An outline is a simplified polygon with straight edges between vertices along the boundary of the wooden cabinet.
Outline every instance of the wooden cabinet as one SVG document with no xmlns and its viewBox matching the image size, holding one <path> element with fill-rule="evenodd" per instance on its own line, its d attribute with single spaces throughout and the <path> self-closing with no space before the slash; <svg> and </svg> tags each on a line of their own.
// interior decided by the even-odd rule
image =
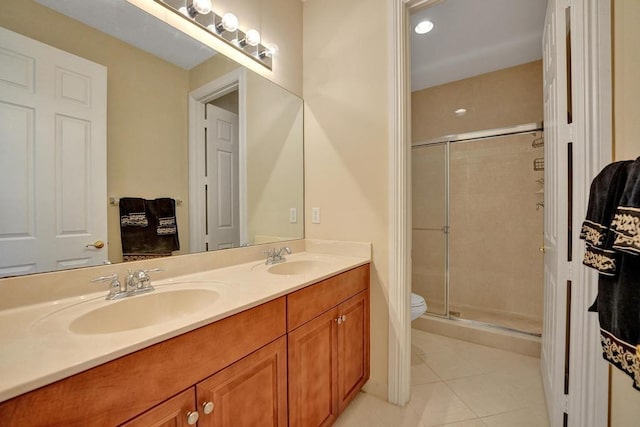
<svg viewBox="0 0 640 427">
<path fill-rule="evenodd" d="M 368 292 L 364 291 L 339 306 L 338 314 L 341 318 L 341 322 L 338 326 L 338 347 L 338 408 L 341 413 L 357 394 L 369 377 L 369 307 Z"/>
<path fill-rule="evenodd" d="M 200 427 L 219 427 L 223 426 L 246 427 L 263 426 L 287 427 L 287 382 L 286 337 L 283 336 L 185 391 L 127 422 L 121 427 L 185 427 L 196 424 Z"/>
<path fill-rule="evenodd" d="M 195 398 L 193 389 L 189 389 L 137 417 L 130 421 L 122 425 L 122 427 L 189 427 L 188 417 L 192 414 L 196 412 L 195 403 Z"/>
<path fill-rule="evenodd" d="M 227 368 L 196 385 L 197 406 L 202 409 L 211 402 L 213 411 L 209 414 L 201 410 L 201 416 L 198 425 L 202 427 L 221 427 L 225 426 L 244 427 L 262 426 L 267 427 L 287 427 L 287 359 L 286 336 L 281 338 L 246 357 Z"/>
<path fill-rule="evenodd" d="M 292 294 L 293 298 L 288 301 L 288 318 L 297 317 L 291 324 L 298 327 L 288 332 L 289 384 L 289 424 L 293 427 L 330 426 L 362 387 L 369 377 L 369 266 L 364 266 L 346 273 L 346 277 L 335 276 L 341 280 L 331 283 L 326 281 Z M 357 294 L 334 306 L 329 306 L 336 302 L 331 287 L 340 287 L 343 291 L 345 278 L 350 278 L 351 291 Z M 324 312 L 316 317 L 298 326 L 304 319 L 296 314 L 295 304 L 304 305 L 309 313 L 314 314 L 324 308 Z M 324 307 L 317 302 L 327 299 Z"/>
<path fill-rule="evenodd" d="M 338 315 L 338 308 L 329 311 L 289 333 L 288 353 L 289 359 L 289 416 L 290 426 L 330 426 L 338 416 L 338 402 L 337 395 L 338 389 L 337 326 L 336 319 Z"/>
</svg>

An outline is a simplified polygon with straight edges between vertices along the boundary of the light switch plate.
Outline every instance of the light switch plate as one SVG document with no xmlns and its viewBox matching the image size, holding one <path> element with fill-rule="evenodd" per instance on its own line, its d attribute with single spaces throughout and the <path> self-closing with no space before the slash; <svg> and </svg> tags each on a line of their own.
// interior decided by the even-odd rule
<svg viewBox="0 0 640 427">
<path fill-rule="evenodd" d="M 321 223 L 320 218 L 320 208 L 318 207 L 313 207 L 312 210 L 312 223 L 317 224 Z"/>
<path fill-rule="evenodd" d="M 290 208 L 290 217 L 289 219 L 290 223 L 297 223 L 297 208 Z"/>
</svg>

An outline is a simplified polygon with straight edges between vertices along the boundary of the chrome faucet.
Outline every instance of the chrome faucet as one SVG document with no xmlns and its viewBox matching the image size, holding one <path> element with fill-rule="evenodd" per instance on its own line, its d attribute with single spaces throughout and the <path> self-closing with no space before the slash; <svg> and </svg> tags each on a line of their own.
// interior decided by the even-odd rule
<svg viewBox="0 0 640 427">
<path fill-rule="evenodd" d="M 264 252 L 267 256 L 265 264 L 270 265 L 285 262 L 286 258 L 284 256 L 284 252 L 291 254 L 292 252 L 290 248 L 286 246 L 277 249 L 271 248 Z"/>
<path fill-rule="evenodd" d="M 128 270 L 124 285 L 118 280 L 118 274 L 116 273 L 109 276 L 102 276 L 91 280 L 91 282 L 101 282 L 110 280 L 111 282 L 108 295 L 106 297 L 107 300 L 114 300 L 152 291 L 155 289 L 151 285 L 151 279 L 148 273 L 150 272 L 163 271 L 157 267 L 153 269 L 139 270 L 134 271 Z"/>
</svg>

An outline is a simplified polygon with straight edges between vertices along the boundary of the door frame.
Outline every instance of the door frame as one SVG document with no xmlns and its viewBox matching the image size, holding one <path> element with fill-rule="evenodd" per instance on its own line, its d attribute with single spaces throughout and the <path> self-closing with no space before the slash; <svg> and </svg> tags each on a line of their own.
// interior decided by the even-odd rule
<svg viewBox="0 0 640 427">
<path fill-rule="evenodd" d="M 246 156 L 247 152 L 246 135 L 247 74 L 245 68 L 238 68 L 190 92 L 188 96 L 188 140 L 189 162 L 189 224 L 190 252 L 201 252 L 205 250 L 205 243 L 206 199 L 202 187 L 205 181 L 205 168 L 201 160 L 205 158 L 204 145 L 200 143 L 205 139 L 205 122 L 204 118 L 205 110 L 205 104 L 211 101 L 236 90 L 238 91 L 238 104 L 239 182 L 239 214 L 240 242 L 241 246 L 247 242 L 247 174 Z"/>
<path fill-rule="evenodd" d="M 389 54 L 389 185 L 389 280 L 388 301 L 389 305 L 388 360 L 388 401 L 395 404 L 405 405 L 410 397 L 410 370 L 411 326 L 409 314 L 411 286 L 411 183 L 410 152 L 411 142 L 410 121 L 409 18 L 410 7 L 423 7 L 438 0 L 390 0 L 388 4 L 389 12 L 388 38 Z M 611 37 L 611 0 L 585 0 L 585 2 L 572 2 L 573 44 L 573 70 L 576 81 L 574 96 L 574 150 L 574 190 L 580 199 L 574 199 L 574 223 L 584 212 L 590 181 L 604 165 L 611 161 L 612 134 Z M 573 332 L 570 343 L 572 375 L 571 396 L 567 405 L 570 412 L 570 425 L 606 425 L 609 381 L 602 364 L 599 349 L 597 319 L 587 313 L 585 304 L 593 299 L 597 284 L 596 275 L 581 268 L 580 261 L 583 249 L 581 244 L 574 244 L 575 249 L 573 280 L 578 284 L 571 315 Z"/>
</svg>

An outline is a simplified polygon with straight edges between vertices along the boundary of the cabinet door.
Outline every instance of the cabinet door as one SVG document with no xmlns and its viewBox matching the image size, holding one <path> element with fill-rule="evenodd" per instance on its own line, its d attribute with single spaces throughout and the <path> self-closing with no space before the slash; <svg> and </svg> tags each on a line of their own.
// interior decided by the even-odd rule
<svg viewBox="0 0 640 427">
<path fill-rule="evenodd" d="M 202 427 L 240 427 L 269 426 L 287 427 L 287 369 L 286 338 L 283 336 L 196 385 L 196 392 L 199 411 L 201 415 L 198 425 Z"/>
<path fill-rule="evenodd" d="M 305 427 L 330 426 L 338 416 L 337 393 L 337 325 L 336 320 L 338 312 L 336 307 L 294 330 L 289 333 L 288 353 L 289 359 L 289 383 L 290 427 Z"/>
<path fill-rule="evenodd" d="M 186 427 L 189 425 L 187 419 L 189 413 L 195 411 L 195 397 L 193 387 L 183 392 L 151 409 L 147 411 L 126 423 L 122 424 L 122 427 Z"/>
<path fill-rule="evenodd" d="M 357 394 L 369 377 L 369 312 L 368 291 L 364 291 L 344 302 L 338 308 L 338 315 L 340 322 L 337 327 L 338 333 L 338 399 L 339 411 L 342 412 L 347 405 Z"/>
</svg>

